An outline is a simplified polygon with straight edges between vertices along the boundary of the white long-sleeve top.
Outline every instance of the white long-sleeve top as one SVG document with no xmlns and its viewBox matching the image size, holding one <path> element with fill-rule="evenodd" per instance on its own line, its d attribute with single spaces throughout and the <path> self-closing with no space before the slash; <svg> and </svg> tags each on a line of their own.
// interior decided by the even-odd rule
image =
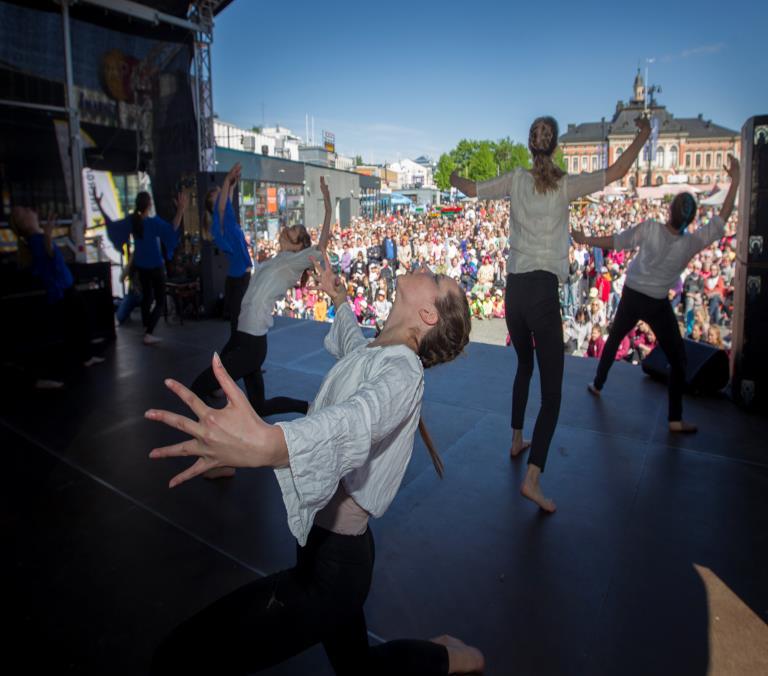
<svg viewBox="0 0 768 676">
<path fill-rule="evenodd" d="M 481 199 L 510 199 L 509 232 L 509 253 L 507 263 L 507 273 L 523 273 L 539 270 L 551 272 L 562 282 L 567 281 L 569 264 L 569 202 L 602 189 L 605 184 L 605 170 L 573 175 L 566 174 L 560 179 L 557 189 L 543 194 L 535 192 L 534 180 L 530 172 L 519 167 L 512 171 L 495 178 L 477 183 L 477 197 Z"/>
<path fill-rule="evenodd" d="M 300 544 L 304 547 L 316 514 L 332 499 L 341 481 L 345 492 L 364 510 L 374 517 L 380 517 L 391 503 L 401 483 L 411 455 L 420 412 L 424 386 L 423 367 L 417 355 L 404 345 L 369 348 L 350 308 L 345 304 L 338 310 L 332 327 L 325 339 L 325 348 L 339 360 L 327 374 L 306 417 L 292 421 L 276 423 L 282 428 L 288 449 L 289 465 L 275 470 L 286 508 L 289 528 Z"/>
</svg>

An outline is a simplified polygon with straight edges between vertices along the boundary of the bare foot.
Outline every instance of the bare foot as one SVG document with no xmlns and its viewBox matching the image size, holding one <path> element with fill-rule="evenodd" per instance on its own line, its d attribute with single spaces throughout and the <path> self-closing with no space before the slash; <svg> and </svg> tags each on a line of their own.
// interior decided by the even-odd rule
<svg viewBox="0 0 768 676">
<path fill-rule="evenodd" d="M 162 339 L 155 336 L 151 334 L 145 334 L 143 340 L 144 345 L 148 346 L 157 344 L 163 341 Z"/>
<path fill-rule="evenodd" d="M 601 390 L 595 387 L 593 383 L 589 383 L 587 386 L 588 391 L 592 394 L 599 397 L 601 393 Z"/>
<path fill-rule="evenodd" d="M 513 441 L 512 445 L 510 449 L 510 457 L 516 457 L 525 450 L 530 447 L 530 440 L 522 440 L 518 442 Z"/>
<path fill-rule="evenodd" d="M 482 673 L 485 666 L 484 656 L 478 649 L 467 645 L 459 639 L 446 635 L 430 639 L 432 642 L 441 645 L 447 648 L 449 659 L 449 666 L 448 670 L 450 674 L 463 674 Z"/>
<path fill-rule="evenodd" d="M 527 473 L 520 491 L 523 496 L 537 504 L 543 510 L 550 513 L 556 512 L 556 504 L 550 499 L 545 497 L 542 492 L 539 482 L 541 471 L 539 467 L 535 465 L 529 464 Z"/>
<path fill-rule="evenodd" d="M 231 478 L 235 476 L 236 470 L 231 467 L 221 467 L 209 470 L 203 474 L 204 478 L 211 480 L 226 478 Z"/>
<path fill-rule="evenodd" d="M 695 424 L 684 422 L 686 421 L 669 421 L 669 431 L 677 433 L 697 433 L 697 427 Z"/>
<path fill-rule="evenodd" d="M 516 457 L 525 450 L 530 447 L 530 441 L 523 438 L 522 430 L 513 429 L 513 436 L 512 445 L 510 449 L 510 457 Z"/>
</svg>

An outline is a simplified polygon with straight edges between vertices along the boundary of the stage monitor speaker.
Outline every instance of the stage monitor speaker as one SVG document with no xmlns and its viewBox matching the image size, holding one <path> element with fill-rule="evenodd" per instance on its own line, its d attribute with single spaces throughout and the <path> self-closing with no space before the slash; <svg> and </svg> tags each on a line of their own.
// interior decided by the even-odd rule
<svg viewBox="0 0 768 676">
<path fill-rule="evenodd" d="M 205 197 L 213 187 L 220 187 L 227 172 L 200 172 L 197 176 L 197 201 L 200 227 L 201 253 L 201 267 L 200 274 L 203 311 L 207 317 L 218 316 L 223 308 L 223 300 L 228 269 L 228 261 L 225 254 L 215 245 L 210 234 L 212 220 L 205 210 Z M 239 186 L 236 184 L 232 199 L 235 214 L 239 213 Z"/>
<path fill-rule="evenodd" d="M 732 391 L 735 400 L 748 408 L 768 414 L 768 290 L 768 114 L 751 117 L 742 127 L 741 142 L 741 170 L 738 211 L 736 271 L 734 285 L 734 314 L 732 322 L 732 351 L 731 355 Z"/>
<path fill-rule="evenodd" d="M 689 391 L 699 393 L 716 393 L 725 388 L 729 380 L 729 360 L 727 354 L 723 351 L 705 343 L 684 339 L 685 351 L 687 360 L 686 377 L 686 386 Z M 645 373 L 658 380 L 667 381 L 670 367 L 666 355 L 660 347 L 656 347 L 642 362 L 642 368 Z"/>
</svg>

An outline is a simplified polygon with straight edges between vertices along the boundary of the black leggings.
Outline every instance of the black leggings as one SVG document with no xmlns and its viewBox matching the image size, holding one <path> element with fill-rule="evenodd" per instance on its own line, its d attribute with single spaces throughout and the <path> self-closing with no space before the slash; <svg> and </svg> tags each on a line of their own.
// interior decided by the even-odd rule
<svg viewBox="0 0 768 676">
<path fill-rule="evenodd" d="M 296 567 L 250 583 L 227 595 L 180 625 L 158 648 L 153 663 L 153 674 L 243 674 L 269 668 L 321 642 L 336 673 L 342 676 L 390 674 L 421 676 L 448 674 L 448 654 L 445 647 L 428 641 L 400 640 L 369 647 L 363 607 L 370 588 L 374 559 L 374 543 L 370 530 L 359 536 L 338 535 L 315 525 L 304 548 L 298 546 Z"/>
<path fill-rule="evenodd" d="M 163 267 L 151 268 L 145 268 L 137 267 L 142 293 L 141 312 L 143 325 L 147 334 L 152 334 L 164 310 L 165 302 L 165 271 Z M 154 300 L 154 308 L 152 306 Z"/>
<path fill-rule="evenodd" d="M 255 336 L 238 330 L 227 344 L 227 352 L 220 355 L 222 363 L 234 381 L 243 378 L 249 400 L 255 410 L 261 417 L 290 412 L 307 413 L 309 402 L 285 397 L 265 399 L 265 388 L 261 368 L 267 354 L 267 335 Z M 191 385 L 192 391 L 200 397 L 208 395 L 220 387 L 211 367 L 209 367 L 199 375 Z"/>
<path fill-rule="evenodd" d="M 228 311 L 231 330 L 231 336 L 233 336 L 237 330 L 240 311 L 243 298 L 247 290 L 251 277 L 250 270 L 240 277 L 226 277 L 225 284 L 224 301 Z"/>
<path fill-rule="evenodd" d="M 559 415 L 564 364 L 563 339 L 557 277 L 549 272 L 537 270 L 532 272 L 508 275 L 505 298 L 507 327 L 518 358 L 518 365 L 513 387 L 512 408 L 512 429 L 522 430 L 532 374 L 534 350 L 538 364 L 541 386 L 541 406 L 535 425 L 528 462 L 544 470 L 549 448 Z"/>
<path fill-rule="evenodd" d="M 657 338 L 659 345 L 664 352 L 670 365 L 669 384 L 669 402 L 668 421 L 678 421 L 682 420 L 682 396 L 685 383 L 686 361 L 685 348 L 674 312 L 668 299 L 654 299 L 625 285 L 609 336 L 601 356 L 593 386 L 601 390 L 614 360 L 620 342 L 641 319 L 650 326 Z"/>
</svg>

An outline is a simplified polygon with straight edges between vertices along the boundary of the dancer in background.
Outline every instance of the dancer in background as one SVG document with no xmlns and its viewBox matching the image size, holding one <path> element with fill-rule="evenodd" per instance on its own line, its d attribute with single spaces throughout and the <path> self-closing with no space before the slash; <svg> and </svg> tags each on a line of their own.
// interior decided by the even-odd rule
<svg viewBox="0 0 768 676">
<path fill-rule="evenodd" d="M 553 156 L 558 144 L 558 125 L 552 117 L 542 117 L 534 120 L 529 133 L 529 149 L 533 157 L 533 167 L 530 171 L 519 168 L 496 178 L 478 183 L 459 177 L 455 171 L 450 183 L 469 197 L 510 200 L 508 272 L 505 301 L 507 326 L 518 357 L 518 365 L 513 388 L 511 456 L 516 456 L 530 446 L 531 450 L 521 493 L 547 512 L 555 512 L 556 504 L 542 493 L 540 481 L 559 414 L 564 363 L 563 336 L 557 281 L 566 282 L 569 274 L 569 202 L 581 196 L 595 192 L 626 174 L 650 134 L 648 119 L 638 118 L 639 134 L 621 157 L 604 171 L 574 175 L 569 175 L 554 164 Z M 523 439 L 523 424 L 533 366 L 534 351 L 538 362 L 541 384 L 541 405 L 531 443 Z"/>
<path fill-rule="evenodd" d="M 19 266 L 29 270 L 45 287 L 48 312 L 44 320 L 48 324 L 47 329 L 52 335 L 64 335 L 64 348 L 63 360 L 88 367 L 104 362 L 104 358 L 94 355 L 88 332 L 88 318 L 83 299 L 76 291 L 73 276 L 52 236 L 58 219 L 55 214 L 49 216 L 45 225 L 41 227 L 37 213 L 32 208 L 17 206 L 11 209 L 9 224 L 18 240 Z M 31 368 L 37 372 L 35 387 L 39 389 L 61 389 L 64 385 L 64 381 L 49 379 L 50 371 L 58 370 L 54 364 L 47 363 L 43 358 Z"/>
<path fill-rule="evenodd" d="M 166 274 L 161 243 L 165 250 L 166 259 L 170 261 L 178 241 L 178 232 L 188 201 L 187 193 L 181 190 L 175 200 L 176 212 L 171 224 L 157 216 L 149 216 L 152 206 L 152 198 L 148 192 L 137 193 L 133 214 L 123 219 L 114 222 L 102 207 L 102 196 L 94 194 L 94 199 L 106 223 L 107 233 L 113 245 L 120 251 L 133 239 L 133 265 L 139 278 L 142 292 L 142 320 L 145 330 L 143 341 L 145 345 L 154 345 L 162 340 L 153 335 L 156 325 L 163 313 L 165 301 L 165 286 Z"/>
<path fill-rule="evenodd" d="M 320 285 L 337 307 L 336 317 L 324 345 L 339 360 L 324 380 L 307 417 L 270 426 L 259 417 L 215 355 L 213 362 L 214 375 L 229 399 L 226 409 L 212 410 L 181 384 L 168 380 L 166 385 L 190 407 L 198 421 L 165 411 L 149 410 L 146 416 L 192 435 L 192 439 L 150 452 L 152 458 L 199 456 L 193 465 L 170 480 L 172 487 L 217 467 L 274 467 L 288 515 L 288 524 L 298 544 L 296 567 L 249 583 L 221 599 L 179 626 L 155 653 L 153 674 L 242 674 L 266 669 L 321 642 L 336 673 L 342 676 L 374 675 L 424 676 L 481 672 L 485 663 L 480 651 L 448 636 L 427 640 L 397 640 L 369 647 L 363 607 L 370 588 L 374 559 L 374 543 L 368 521 L 385 513 L 400 486 L 413 449 L 424 387 L 424 368 L 454 359 L 468 343 L 470 324 L 466 298 L 454 280 L 427 272 L 398 277 L 396 299 L 381 334 L 370 343 L 363 335 L 346 300 L 346 290 L 333 273 L 324 254 L 325 270 L 317 269 Z M 433 447 L 427 446 L 438 468 Z"/>
<path fill-rule="evenodd" d="M 205 208 L 212 220 L 211 235 L 216 245 L 226 255 L 228 263 L 224 300 L 228 311 L 230 323 L 230 337 L 221 354 L 227 354 L 234 346 L 242 300 L 248 287 L 253 266 L 248 246 L 242 229 L 237 220 L 232 203 L 232 193 L 241 173 L 241 163 L 236 163 L 225 177 L 221 187 L 212 189 L 206 197 Z"/>
<path fill-rule="evenodd" d="M 692 257 L 706 247 L 723 237 L 725 224 L 732 212 L 739 182 L 739 162 L 732 155 L 726 170 L 732 180 L 719 214 L 692 233 L 685 232 L 697 215 L 697 206 L 694 197 L 686 192 L 678 194 L 671 203 L 667 223 L 648 220 L 613 236 L 590 237 L 574 230 L 573 239 L 579 243 L 606 249 L 631 250 L 639 247 L 639 251 L 629 265 L 623 291 L 609 337 L 601 356 L 594 381 L 587 386 L 592 394 L 599 396 L 604 385 L 621 341 L 640 319 L 650 326 L 670 364 L 668 421 L 670 431 L 686 433 L 697 432 L 696 426 L 682 420 L 682 399 L 685 382 L 686 358 L 685 349 L 677 321 L 669 299 L 669 289 L 675 285 Z"/>
<path fill-rule="evenodd" d="M 222 363 L 235 381 L 243 378 L 250 403 L 259 415 L 263 417 L 288 412 L 306 413 L 309 402 L 285 397 L 266 399 L 261 367 L 267 355 L 267 333 L 274 323 L 272 312 L 275 302 L 286 294 L 311 267 L 311 258 L 319 259 L 326 251 L 330 234 L 332 209 L 330 195 L 325 180 L 321 177 L 321 188 L 325 205 L 325 215 L 318 245 L 312 248 L 309 234 L 303 225 L 284 227 L 279 234 L 280 251 L 276 256 L 261 263 L 251 277 L 242 302 L 235 335 L 228 345 L 228 350 L 221 355 Z M 191 384 L 192 391 L 199 397 L 205 397 L 219 388 L 213 371 L 209 366 Z"/>
</svg>

